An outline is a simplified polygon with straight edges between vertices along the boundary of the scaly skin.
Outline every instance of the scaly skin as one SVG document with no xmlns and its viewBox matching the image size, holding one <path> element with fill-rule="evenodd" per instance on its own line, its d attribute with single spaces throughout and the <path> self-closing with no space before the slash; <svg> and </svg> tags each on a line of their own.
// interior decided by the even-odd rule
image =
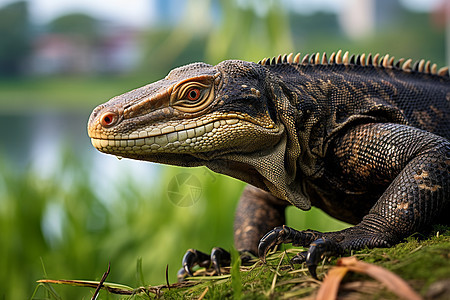
<svg viewBox="0 0 450 300">
<path fill-rule="evenodd" d="M 272 246 L 282 243 L 311 246 L 309 250 L 295 258 L 295 262 L 306 262 L 314 277 L 316 264 L 323 254 L 334 255 L 365 247 L 391 246 L 414 232 L 427 230 L 434 223 L 449 223 L 450 197 L 450 83 L 447 67 L 437 71 L 436 66 L 422 60 L 411 67 L 411 60 L 395 62 L 393 58 L 365 55 L 350 58 L 339 51 L 328 59 L 318 54 L 302 59 L 292 55 L 263 60 L 258 64 L 234 60 L 225 61 L 215 66 L 197 63 L 174 69 L 162 80 L 114 98 L 94 110 L 89 120 L 88 131 L 94 146 L 102 152 L 135 159 L 182 166 L 206 166 L 214 171 L 234 177 L 250 184 L 241 198 L 235 221 L 235 242 L 238 250 L 264 256 Z M 288 204 L 306 210 L 313 204 L 338 219 L 357 225 L 338 232 L 297 231 L 284 226 L 284 209 Z M 195 263 L 208 264 L 201 252 L 189 250 L 184 259 L 182 277 Z M 211 262 L 219 272 L 217 257 L 225 257 L 222 251 L 215 250 Z"/>
</svg>

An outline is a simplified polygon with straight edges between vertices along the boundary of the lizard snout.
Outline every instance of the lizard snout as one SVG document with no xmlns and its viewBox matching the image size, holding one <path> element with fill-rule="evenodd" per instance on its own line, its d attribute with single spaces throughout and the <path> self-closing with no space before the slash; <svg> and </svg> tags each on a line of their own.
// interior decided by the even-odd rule
<svg viewBox="0 0 450 300">
<path fill-rule="evenodd" d="M 90 137 L 97 137 L 106 130 L 119 124 L 123 118 L 123 109 L 115 107 L 106 107 L 102 105 L 96 108 L 92 113 L 89 119 L 88 126 L 88 132 Z"/>
</svg>

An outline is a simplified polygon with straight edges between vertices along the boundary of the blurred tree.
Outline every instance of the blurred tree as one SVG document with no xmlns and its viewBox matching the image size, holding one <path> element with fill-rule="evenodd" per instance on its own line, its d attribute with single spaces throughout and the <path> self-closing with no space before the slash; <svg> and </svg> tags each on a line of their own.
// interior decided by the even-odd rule
<svg viewBox="0 0 450 300">
<path fill-rule="evenodd" d="M 74 13 L 62 16 L 55 19 L 48 24 L 48 31 L 51 33 L 57 33 L 66 35 L 71 36 L 81 37 L 90 44 L 94 43 L 97 39 L 99 35 L 99 21 L 96 19 L 88 15 L 80 13 Z"/>
<path fill-rule="evenodd" d="M 80 13 L 72 13 L 57 18 L 52 21 L 48 24 L 48 31 L 52 33 L 58 33 L 68 35 L 73 35 L 82 36 L 90 41 L 93 41 L 97 38 L 98 34 L 99 23 L 98 20 L 88 15 Z"/>
<path fill-rule="evenodd" d="M 24 1 L 10 4 L 1 9 L 0 10 L 0 75 L 7 76 L 14 76 L 19 75 L 22 70 L 26 59 L 30 51 L 30 27 L 28 13 L 28 3 Z"/>
<path fill-rule="evenodd" d="M 77 74 L 85 74 L 91 72 L 96 71 L 96 62 L 106 65 L 109 63 L 96 60 L 96 56 L 103 45 L 105 35 L 107 32 L 100 32 L 100 25 L 98 20 L 86 14 L 80 13 L 72 13 L 55 18 L 47 26 L 47 30 L 46 34 L 48 39 L 55 41 L 53 48 L 60 48 L 60 57 L 56 56 L 48 58 L 57 66 L 52 70 L 56 73 Z M 45 38 L 42 44 L 46 45 Z"/>
<path fill-rule="evenodd" d="M 247 60 L 258 60 L 263 58 L 269 56 L 292 51 L 294 47 L 289 24 L 289 20 L 287 12 L 284 7 L 279 5 L 278 1 L 229 1 L 221 0 L 222 16 L 219 26 L 210 31 L 206 53 L 206 59 L 215 63 L 227 58 L 237 58 Z"/>
<path fill-rule="evenodd" d="M 173 27 L 159 28 L 148 33 L 144 61 L 141 65 L 141 71 L 150 75 L 157 74 L 161 75 L 176 66 L 183 65 L 189 62 L 202 61 L 214 64 L 226 59 L 236 58 L 252 61 L 257 61 L 267 56 L 294 51 L 294 48 L 289 19 L 289 15 L 285 8 L 277 1 L 203 0 L 192 0 L 187 2 L 183 15 L 175 23 Z"/>
</svg>

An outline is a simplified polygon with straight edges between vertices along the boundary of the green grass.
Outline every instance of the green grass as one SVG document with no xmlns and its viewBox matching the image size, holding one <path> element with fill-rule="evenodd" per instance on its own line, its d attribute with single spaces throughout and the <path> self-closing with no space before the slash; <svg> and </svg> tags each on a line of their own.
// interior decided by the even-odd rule
<svg viewBox="0 0 450 300">
<path fill-rule="evenodd" d="M 125 292 L 133 290 L 135 294 L 121 297 L 105 291 L 101 292 L 102 297 L 118 297 L 118 299 L 189 299 L 193 298 L 214 299 L 285 299 L 314 296 L 322 283 L 311 278 L 306 269 L 303 265 L 294 267 L 289 263 L 289 258 L 299 251 L 292 249 L 269 254 L 266 265 L 255 259 L 253 266 L 240 266 L 240 260 L 233 256 L 232 267 L 224 269 L 230 273 L 216 277 L 202 277 L 206 272 L 203 268 L 197 271 L 198 276 L 182 284 L 172 284 L 170 289 L 165 286 L 143 286 L 139 288 L 123 287 L 113 284 L 108 284 L 110 288 L 116 287 Z M 434 289 L 450 278 L 450 227 L 436 227 L 434 233 L 427 238 L 421 238 L 411 237 L 406 241 L 390 248 L 366 249 L 352 253 L 357 259 L 377 265 L 389 270 L 400 276 L 417 292 L 421 295 L 429 298 L 434 295 L 436 299 L 447 299 L 450 293 L 448 289 L 440 294 L 432 294 Z M 375 299 L 398 299 L 394 293 L 388 290 L 380 283 L 365 275 L 349 272 L 340 285 L 347 287 L 339 292 L 340 296 Z M 318 268 L 319 277 L 323 277 L 327 271 L 335 265 L 337 259 L 325 260 L 325 265 Z M 51 291 L 51 285 L 39 286 L 41 290 Z M 50 299 L 58 299 L 50 294 Z"/>
<path fill-rule="evenodd" d="M 130 179 L 110 185 L 110 192 L 100 189 L 91 178 L 102 176 L 103 169 L 90 172 L 90 162 L 80 164 L 70 152 L 63 157 L 59 168 L 53 175 L 44 178 L 31 169 L 23 171 L 14 170 L 6 161 L 1 161 L 0 186 L 0 263 L 3 267 L 0 273 L 0 286 L 1 296 L 6 299 L 87 299 L 93 295 L 94 288 L 35 282 L 41 279 L 77 279 L 99 281 L 111 261 L 111 270 L 106 282 L 117 283 L 113 287 L 140 292 L 133 296 L 119 296 L 102 290 L 100 299 L 146 299 L 158 296 L 164 299 L 173 299 L 199 297 L 204 293 L 205 299 L 239 298 L 258 299 L 307 296 L 317 291 L 321 283 L 311 279 L 303 266 L 293 269 L 287 260 L 299 250 L 287 247 L 287 252 L 278 252 L 270 256 L 266 266 L 257 261 L 253 266 L 239 266 L 239 261 L 233 260 L 231 274 L 219 278 L 207 277 L 194 280 L 195 285 L 176 286 L 176 273 L 180 266 L 181 257 L 188 248 L 195 248 L 207 252 L 216 245 L 232 250 L 232 224 L 234 209 L 244 184 L 201 168 L 188 169 L 172 167 L 158 168 L 158 177 L 144 187 Z M 412 237 L 406 242 L 389 249 L 362 250 L 354 253 L 359 259 L 388 268 L 412 284 L 414 288 L 424 296 L 433 283 L 450 277 L 450 232 L 448 228 L 439 228 L 440 236 L 436 238 L 436 233 L 427 238 Z M 169 181 L 181 172 L 188 172 L 201 182 L 202 196 L 192 207 L 176 207 L 168 198 L 167 189 Z M 297 210 L 288 210 L 288 224 L 299 229 L 311 228 L 323 230 L 336 230 L 347 226 L 323 215 L 320 211 L 301 212 Z M 43 225 L 54 207 L 63 217 L 59 225 L 60 235 L 49 236 Z M 344 282 L 368 281 L 367 276 L 348 274 Z M 382 297 L 394 298 L 392 294 L 377 286 L 371 293 L 381 293 Z M 318 269 L 320 276 L 336 263 L 333 259 Z M 171 290 L 165 289 L 167 264 L 169 282 L 172 286 Z M 104 202 L 103 196 L 113 197 L 108 202 Z"/>
<path fill-rule="evenodd" d="M 238 181 L 212 172 L 204 168 L 182 168 L 151 165 L 156 175 L 148 174 L 143 185 L 129 177 L 115 174 L 104 177 L 105 170 L 95 169 L 91 160 L 79 157 L 67 150 L 54 171 L 44 176 L 31 167 L 22 170 L 11 164 L 6 158 L 0 159 L 0 266 L 0 299 L 25 299 L 31 297 L 39 279 L 74 279 L 99 280 L 111 261 L 111 271 L 108 280 L 130 286 L 160 285 L 166 282 L 165 270 L 167 265 L 170 284 L 176 282 L 176 274 L 180 266 L 182 257 L 188 248 L 196 248 L 207 253 L 216 245 L 230 250 L 233 246 L 233 225 L 234 211 L 244 185 Z M 183 207 L 174 205 L 168 198 L 168 184 L 174 176 L 188 172 L 200 181 L 202 191 L 200 199 L 193 206 Z M 314 228 L 341 229 L 345 224 L 335 222 L 317 210 L 303 212 L 296 210 L 288 210 L 288 224 L 300 229 Z M 72 287 L 54 286 L 55 293 L 63 299 L 77 299 L 91 295 L 93 291 Z M 99 185 L 103 177 L 121 179 Z M 47 298 L 41 294 L 43 290 L 39 289 L 36 298 Z M 111 163 L 123 163 L 111 156 Z M 137 260 L 141 265 L 136 268 Z"/>
</svg>

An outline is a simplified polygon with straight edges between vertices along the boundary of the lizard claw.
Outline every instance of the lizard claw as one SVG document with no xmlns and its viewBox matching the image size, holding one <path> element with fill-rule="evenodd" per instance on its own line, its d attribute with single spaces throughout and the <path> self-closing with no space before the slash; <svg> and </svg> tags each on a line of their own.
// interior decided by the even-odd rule
<svg viewBox="0 0 450 300">
<path fill-rule="evenodd" d="M 301 264 L 305 262 L 306 260 L 307 255 L 308 251 L 303 251 L 298 253 L 291 259 L 291 263 L 294 264 Z"/>
<path fill-rule="evenodd" d="M 317 273 L 316 274 L 317 265 L 307 265 L 308 270 L 311 275 L 314 279 L 318 280 Z"/>
<path fill-rule="evenodd" d="M 267 233 L 260 241 L 258 248 L 258 254 L 260 259 L 265 262 L 265 258 L 269 250 L 273 247 L 282 243 L 291 243 L 295 246 L 309 246 L 309 250 L 297 254 L 291 261 L 292 263 L 299 264 L 305 262 L 310 273 L 316 280 L 317 278 L 316 267 L 324 255 L 333 255 L 340 254 L 342 250 L 337 241 L 333 239 L 325 239 L 320 232 L 308 230 L 306 231 L 298 231 L 286 226 L 280 226 L 282 227 L 277 227 Z"/>
<path fill-rule="evenodd" d="M 277 227 L 270 231 L 262 237 L 259 243 L 258 248 L 258 255 L 260 259 L 264 262 L 265 262 L 265 258 L 269 250 L 273 247 L 281 243 L 282 243 L 283 238 L 287 235 L 288 235 L 289 231 L 288 232 L 289 227 L 285 226 L 279 226 L 281 227 Z"/>
<path fill-rule="evenodd" d="M 305 258 L 306 265 L 309 271 L 309 272 L 314 279 L 318 279 L 316 270 L 319 262 L 322 256 L 321 245 L 322 239 L 319 239 L 312 243 L 306 254 L 306 260 Z"/>
<path fill-rule="evenodd" d="M 307 251 L 305 263 L 311 275 L 318 280 L 316 270 L 317 266 L 321 259 L 325 256 L 329 256 L 338 255 L 342 253 L 342 249 L 336 241 L 332 239 L 319 238 L 310 244 L 309 250 Z"/>
<path fill-rule="evenodd" d="M 197 265 L 201 267 L 209 268 L 212 267 L 217 275 L 221 275 L 220 267 L 230 265 L 231 261 L 231 257 L 230 253 L 222 248 L 217 247 L 212 249 L 211 256 L 205 253 L 195 249 L 189 249 L 185 254 L 182 260 L 182 268 L 178 271 L 177 275 L 178 281 L 182 281 L 188 276 L 192 277 L 193 275 L 192 268 Z"/>
<path fill-rule="evenodd" d="M 318 237 L 320 233 L 315 231 L 298 231 L 287 226 L 283 225 L 284 226 L 276 227 L 267 233 L 260 241 L 258 248 L 258 255 L 261 260 L 264 261 L 267 254 L 270 249 L 277 245 L 284 243 L 291 243 L 295 246 L 308 246 L 310 242 L 314 240 Z"/>
<path fill-rule="evenodd" d="M 203 267 L 211 265 L 210 264 L 210 256 L 198 250 L 193 249 L 189 249 L 185 254 L 182 260 L 182 267 L 184 270 L 184 274 L 186 274 L 189 276 L 193 276 L 192 270 L 191 270 L 193 266 L 198 265 Z M 181 270 L 177 273 L 182 273 Z"/>
<path fill-rule="evenodd" d="M 222 248 L 216 247 L 212 249 L 212 250 L 210 258 L 211 259 L 211 263 L 217 275 L 221 275 L 221 272 L 220 267 L 223 266 L 229 266 L 231 262 L 231 257 L 230 253 Z"/>
</svg>

